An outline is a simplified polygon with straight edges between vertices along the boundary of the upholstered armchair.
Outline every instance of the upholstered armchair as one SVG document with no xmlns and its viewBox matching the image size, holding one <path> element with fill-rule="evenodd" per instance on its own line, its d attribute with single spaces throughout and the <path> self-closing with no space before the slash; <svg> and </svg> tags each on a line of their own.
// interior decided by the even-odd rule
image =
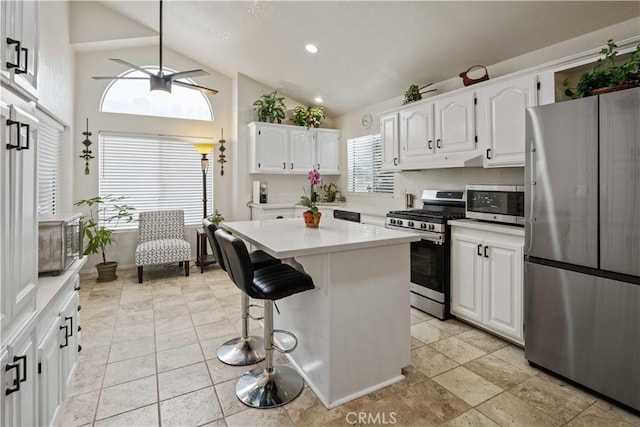
<svg viewBox="0 0 640 427">
<path fill-rule="evenodd" d="M 143 266 L 178 262 L 181 267 L 184 262 L 185 276 L 189 276 L 189 263 L 191 256 L 190 244 L 184 238 L 184 210 L 163 210 L 161 211 L 140 212 L 137 245 L 135 253 L 135 260 L 138 270 L 138 282 L 143 283 Z"/>
</svg>

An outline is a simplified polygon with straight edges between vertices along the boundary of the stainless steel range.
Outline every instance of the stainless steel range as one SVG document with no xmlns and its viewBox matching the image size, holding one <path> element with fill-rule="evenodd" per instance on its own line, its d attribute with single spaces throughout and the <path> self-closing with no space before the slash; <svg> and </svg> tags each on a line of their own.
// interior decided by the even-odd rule
<svg viewBox="0 0 640 427">
<path fill-rule="evenodd" d="M 422 241 L 411 243 L 411 305 L 442 320 L 448 317 L 450 312 L 450 228 L 447 224 L 447 220 L 465 218 L 465 190 L 424 190 L 422 194 L 423 208 L 414 210 L 392 211 L 387 214 L 386 227 L 398 229 L 408 229 L 422 233 Z"/>
</svg>

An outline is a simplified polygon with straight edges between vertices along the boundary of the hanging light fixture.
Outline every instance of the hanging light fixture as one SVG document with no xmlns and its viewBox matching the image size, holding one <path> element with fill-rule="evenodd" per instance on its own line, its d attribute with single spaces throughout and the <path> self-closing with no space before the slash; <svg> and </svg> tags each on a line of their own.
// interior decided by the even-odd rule
<svg viewBox="0 0 640 427">
<path fill-rule="evenodd" d="M 92 152 L 89 148 L 92 144 L 89 138 L 92 134 L 88 128 L 88 117 L 86 120 L 86 131 L 81 134 L 85 136 L 84 142 L 83 140 L 82 143 L 85 147 L 82 152 L 83 153 L 79 157 L 85 160 L 85 172 L 84 170 L 85 175 L 90 175 L 89 164 L 89 160 L 93 159 Z"/>
</svg>

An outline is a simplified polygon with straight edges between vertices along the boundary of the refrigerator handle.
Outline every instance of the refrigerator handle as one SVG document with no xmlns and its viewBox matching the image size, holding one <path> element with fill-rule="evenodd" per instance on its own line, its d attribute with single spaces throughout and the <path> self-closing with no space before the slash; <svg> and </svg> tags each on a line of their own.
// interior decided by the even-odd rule
<svg viewBox="0 0 640 427">
<path fill-rule="evenodd" d="M 529 160 L 528 164 L 530 165 L 529 176 L 524 179 L 529 179 L 525 186 L 529 189 L 528 193 L 529 199 L 529 211 L 526 215 L 525 228 L 526 226 L 525 235 L 524 255 L 528 256 L 531 249 L 532 243 L 533 227 L 535 220 L 533 216 L 534 197 L 535 193 L 533 187 L 537 185 L 536 181 L 535 162 L 535 156 L 536 150 L 533 140 L 530 145 L 529 156 Z"/>
</svg>

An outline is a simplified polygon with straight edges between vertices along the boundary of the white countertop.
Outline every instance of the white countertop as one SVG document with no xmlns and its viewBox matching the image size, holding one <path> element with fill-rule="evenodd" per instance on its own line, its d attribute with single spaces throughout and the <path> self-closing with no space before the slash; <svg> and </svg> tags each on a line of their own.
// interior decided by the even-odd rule
<svg viewBox="0 0 640 427">
<path fill-rule="evenodd" d="M 366 224 L 362 224 L 344 221 L 331 221 L 321 222 L 319 228 L 307 228 L 301 218 L 285 219 L 250 221 L 226 222 L 221 223 L 221 227 L 244 239 L 278 259 L 300 256 L 323 254 L 327 253 L 413 242 L 421 239 L 420 234 L 409 232 L 393 230 Z"/>
<path fill-rule="evenodd" d="M 398 210 L 385 207 L 367 206 L 360 205 L 348 202 L 339 202 L 323 203 L 321 202 L 316 204 L 320 210 L 325 209 L 337 209 L 356 212 L 360 213 L 362 215 L 367 215 L 383 217 L 391 210 Z M 302 208 L 301 205 L 293 203 L 272 203 L 260 204 L 250 203 L 248 207 L 267 210 L 276 209 L 285 209 Z"/>
<path fill-rule="evenodd" d="M 454 226 L 479 230 L 496 232 L 524 237 L 525 233 L 524 227 L 518 225 L 514 225 L 495 223 L 470 219 L 463 219 L 448 221 L 448 225 Z"/>
<path fill-rule="evenodd" d="M 38 277 L 37 308 L 38 311 L 43 311 L 49 302 L 53 299 L 72 276 L 78 272 L 87 261 L 88 257 L 84 256 L 82 259 L 78 259 L 62 273 L 57 276 L 47 275 Z"/>
</svg>

